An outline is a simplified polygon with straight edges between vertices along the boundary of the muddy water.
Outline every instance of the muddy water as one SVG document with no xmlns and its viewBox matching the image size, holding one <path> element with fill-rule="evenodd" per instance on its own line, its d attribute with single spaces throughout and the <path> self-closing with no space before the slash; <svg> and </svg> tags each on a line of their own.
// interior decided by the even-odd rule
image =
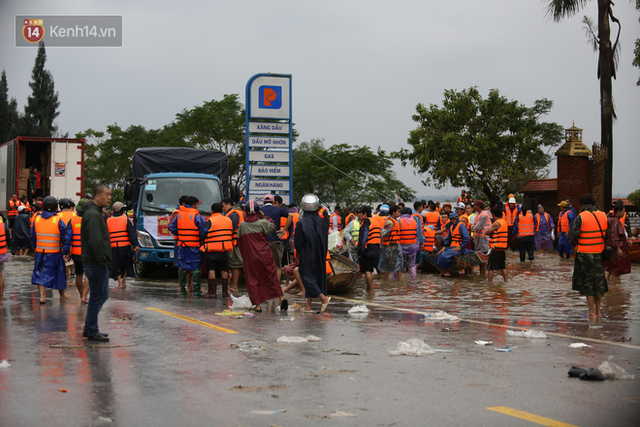
<svg viewBox="0 0 640 427">
<path fill-rule="evenodd" d="M 413 281 L 405 274 L 402 281 L 382 281 L 375 278 L 373 295 L 367 295 L 363 279 L 357 282 L 353 292 L 342 297 L 382 305 L 375 310 L 391 315 L 396 307 L 424 312 L 443 310 L 464 319 L 511 326 L 534 327 L 548 331 L 577 335 L 600 329 L 610 337 L 631 337 L 633 344 L 640 344 L 640 264 L 633 264 L 631 274 L 622 276 L 619 285 L 611 288 L 603 299 L 603 319 L 596 324 L 589 325 L 585 316 L 587 311 L 586 299 L 571 289 L 573 260 L 563 260 L 554 254 L 537 254 L 534 262 L 520 263 L 517 254 L 507 253 L 508 282 L 504 283 L 501 276 L 495 277 L 492 284 L 480 277 L 476 268 L 473 274 L 450 277 L 440 277 L 431 273 L 418 274 L 418 280 Z M 177 292 L 177 278 L 173 269 L 161 269 L 146 279 L 129 279 L 127 290 L 115 290 L 112 282 L 111 299 L 130 299 L 134 294 L 150 299 L 164 300 L 174 298 Z M 5 307 L 25 298 L 37 299 L 37 289 L 29 283 L 34 261 L 32 257 L 13 257 L 6 265 Z M 332 311 L 345 311 L 354 304 L 334 300 Z M 77 295 L 75 287 L 71 287 L 74 301 Z M 413 317 L 405 313 L 404 318 Z"/>
</svg>

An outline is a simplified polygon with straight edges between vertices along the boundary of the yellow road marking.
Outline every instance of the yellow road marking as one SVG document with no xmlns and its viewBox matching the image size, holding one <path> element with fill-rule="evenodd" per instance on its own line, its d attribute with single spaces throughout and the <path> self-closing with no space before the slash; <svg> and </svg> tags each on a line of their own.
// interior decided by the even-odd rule
<svg viewBox="0 0 640 427">
<path fill-rule="evenodd" d="M 640 346 L 620 342 L 608 341 L 601 339 L 575 336 L 559 333 L 543 331 L 547 335 L 569 339 L 621 347 L 640 350 Z M 362 300 L 357 300 L 336 296 L 332 296 L 332 299 L 348 302 L 360 305 L 364 303 L 368 305 L 393 310 L 428 316 L 430 313 L 417 310 L 390 306 L 378 303 L 370 302 L 366 302 Z M 513 326 L 462 318 L 458 316 L 460 321 L 501 328 L 515 330 L 520 330 L 524 331 L 532 329 L 530 328 Z"/>
<path fill-rule="evenodd" d="M 541 425 L 551 427 L 577 427 L 577 426 L 570 424 L 558 421 L 522 411 L 502 406 L 497 407 L 487 407 L 486 409 L 494 411 L 500 413 L 529 421 Z"/>
<path fill-rule="evenodd" d="M 176 318 L 190 322 L 196 324 L 220 331 L 226 333 L 232 334 L 240 332 L 231 330 L 195 319 L 173 313 L 160 309 L 152 307 L 147 307 L 147 309 Z"/>
</svg>

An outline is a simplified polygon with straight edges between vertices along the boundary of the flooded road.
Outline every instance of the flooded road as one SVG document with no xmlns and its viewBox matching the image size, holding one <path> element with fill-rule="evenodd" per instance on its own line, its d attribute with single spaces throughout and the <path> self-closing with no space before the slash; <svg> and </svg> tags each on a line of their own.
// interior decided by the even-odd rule
<svg viewBox="0 0 640 427">
<path fill-rule="evenodd" d="M 358 281 L 353 293 L 335 296 L 325 314 L 280 313 L 266 312 L 238 319 L 219 315 L 227 306 L 227 301 L 177 297 L 177 274 L 171 269 L 157 271 L 148 279 L 129 279 L 127 289 L 113 289 L 100 317 L 101 330 L 110 334 L 111 341 L 104 346 L 80 338 L 87 305 L 81 304 L 75 287 L 69 287 L 73 297 L 64 303 L 49 291 L 47 305 L 39 306 L 36 287 L 30 284 L 32 257 L 13 257 L 5 267 L 5 303 L 0 309 L 0 358 L 12 366 L 0 369 L 0 426 L 127 425 L 145 426 L 258 425 L 459 425 L 526 426 L 542 417 L 569 425 L 637 425 L 640 413 L 640 270 L 638 265 L 603 297 L 603 319 L 590 324 L 585 317 L 587 310 L 585 298 L 571 290 L 573 260 L 562 260 L 555 255 L 537 255 L 534 263 L 520 263 L 515 254 L 508 254 L 509 282 L 496 277 L 492 285 L 475 275 L 446 278 L 420 273 L 417 281 L 374 281 L 374 295 L 366 295 L 363 282 Z M 566 377 L 570 366 L 595 367 L 609 359 L 637 378 L 627 381 L 588 382 Z M 388 349 L 414 337 L 443 352 L 421 357 L 389 356 Z M 507 331 L 530 328 L 548 333 L 548 339 L 513 338 Z M 298 344 L 278 343 L 280 336 L 305 337 L 314 334 L 322 341 Z M 366 304 L 372 312 L 363 316 L 351 316 L 346 312 L 356 304 Z M 459 319 L 443 322 L 434 315 L 441 310 Z M 568 344 L 580 342 L 590 347 L 573 349 Z M 478 346 L 476 340 L 493 341 L 489 346 Z M 289 296 L 290 303 L 304 301 Z"/>
</svg>

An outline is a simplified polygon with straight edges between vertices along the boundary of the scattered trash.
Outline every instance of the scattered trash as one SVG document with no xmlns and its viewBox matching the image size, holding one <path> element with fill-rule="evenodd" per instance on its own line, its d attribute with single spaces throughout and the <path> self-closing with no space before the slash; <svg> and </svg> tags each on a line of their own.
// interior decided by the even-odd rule
<svg viewBox="0 0 640 427">
<path fill-rule="evenodd" d="M 589 325 L 589 329 L 602 329 L 603 327 L 603 325 Z"/>
<path fill-rule="evenodd" d="M 422 320 L 426 321 L 431 320 L 455 321 L 459 320 L 458 316 L 452 315 L 450 315 L 444 311 L 438 311 L 434 313 L 425 314 L 423 315 Z"/>
<path fill-rule="evenodd" d="M 413 338 L 405 342 L 399 342 L 395 348 L 389 348 L 388 351 L 391 356 L 403 355 L 416 356 L 431 355 L 437 352 L 422 340 L 417 338 Z"/>
<path fill-rule="evenodd" d="M 521 331 L 517 331 L 507 330 L 507 336 L 514 337 L 520 337 L 536 339 L 546 339 L 548 338 L 546 334 L 544 332 L 540 331 L 533 330 Z"/>
<path fill-rule="evenodd" d="M 494 351 L 495 350 L 499 352 L 512 352 L 512 348 L 508 346 L 503 348 L 494 347 Z"/>
<path fill-rule="evenodd" d="M 576 342 L 578 343 L 572 343 L 568 346 L 571 348 L 578 348 L 591 347 L 591 346 L 584 343 Z"/>
<path fill-rule="evenodd" d="M 370 309 L 365 305 L 357 305 L 348 310 L 348 314 L 352 315 L 355 314 L 365 314 L 370 313 Z"/>
<path fill-rule="evenodd" d="M 577 367 L 572 367 L 568 372 L 568 377 L 576 377 L 582 380 L 593 381 L 604 381 L 605 377 L 601 371 L 595 368 L 591 368 L 585 369 Z"/>
<path fill-rule="evenodd" d="M 278 410 L 254 410 L 250 411 L 251 414 L 262 415 L 274 415 L 280 413 L 286 412 L 286 410 L 285 409 L 282 409 Z"/>
<path fill-rule="evenodd" d="M 357 417 L 357 414 L 351 412 L 339 411 L 335 411 L 328 415 L 329 418 L 333 418 L 352 417 Z"/>
<path fill-rule="evenodd" d="M 229 307 L 231 311 L 235 311 L 253 308 L 254 305 L 252 304 L 248 295 L 243 295 L 238 297 L 234 297 L 231 293 L 230 297 L 232 301 L 232 305 Z"/>
<path fill-rule="evenodd" d="M 296 319 L 293 317 L 285 317 L 278 319 L 281 321 L 290 321 L 292 322 Z"/>
<path fill-rule="evenodd" d="M 629 374 L 621 367 L 614 363 L 609 361 L 605 361 L 598 367 L 599 371 L 603 374 L 605 379 L 630 380 L 635 379 L 635 375 Z"/>
<path fill-rule="evenodd" d="M 229 317 L 241 317 L 245 314 L 244 311 L 234 311 L 227 309 L 226 309 L 221 312 L 217 313 L 214 314 L 217 315 Z"/>
<path fill-rule="evenodd" d="M 60 388 L 58 388 L 57 391 L 64 393 L 68 393 L 69 391 L 68 389 Z"/>
<path fill-rule="evenodd" d="M 0 368 L 7 368 L 11 366 L 7 360 L 2 360 L 2 362 L 0 362 Z"/>
<path fill-rule="evenodd" d="M 255 314 L 250 312 L 243 312 L 243 316 L 246 317 L 255 317 Z"/>
<path fill-rule="evenodd" d="M 282 336 L 277 339 L 277 342 L 282 343 L 298 343 L 313 342 L 317 342 L 322 341 L 322 339 L 318 337 L 311 335 L 310 335 L 306 337 L 290 336 L 292 337 Z"/>
<path fill-rule="evenodd" d="M 441 330 L 443 332 L 460 332 L 460 329 L 451 328 L 447 327 L 446 327 Z"/>
<path fill-rule="evenodd" d="M 632 338 L 631 337 L 627 338 L 623 336 L 621 337 L 612 339 L 614 340 L 612 341 L 628 342 L 632 340 Z"/>
<path fill-rule="evenodd" d="M 234 342 L 230 343 L 230 349 L 240 349 L 240 351 L 255 354 L 268 350 L 264 347 L 249 341 L 237 343 Z"/>
<path fill-rule="evenodd" d="M 477 340 L 476 339 L 475 344 L 483 346 L 489 345 L 493 343 L 492 341 L 487 341 Z"/>
<path fill-rule="evenodd" d="M 106 422 L 112 423 L 115 421 L 112 418 L 100 416 L 100 417 L 97 418 L 100 420 Z"/>
<path fill-rule="evenodd" d="M 290 305 L 289 306 L 287 310 L 288 311 L 300 311 L 301 309 L 301 307 L 297 302 Z"/>
<path fill-rule="evenodd" d="M 229 389 L 232 391 L 249 392 L 259 392 L 277 390 L 283 390 L 288 388 L 288 386 L 283 384 L 278 384 L 274 385 L 270 385 L 265 387 L 263 386 L 249 386 L 237 385 Z"/>
<path fill-rule="evenodd" d="M 121 322 L 124 321 L 128 321 L 132 320 L 132 317 L 127 315 L 124 315 L 120 317 L 116 320 Z"/>
</svg>

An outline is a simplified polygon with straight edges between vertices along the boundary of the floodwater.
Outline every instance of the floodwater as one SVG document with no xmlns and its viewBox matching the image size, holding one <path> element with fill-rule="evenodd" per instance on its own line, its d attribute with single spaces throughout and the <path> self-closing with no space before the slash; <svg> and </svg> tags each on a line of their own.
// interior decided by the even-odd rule
<svg viewBox="0 0 640 427">
<path fill-rule="evenodd" d="M 477 275 L 446 277 L 419 273 L 418 280 L 374 281 L 374 294 L 366 294 L 363 281 L 358 281 L 352 294 L 335 295 L 326 314 L 264 313 L 238 319 L 215 315 L 226 308 L 226 301 L 178 297 L 175 269 L 157 269 L 149 279 L 129 279 L 127 289 L 114 289 L 100 315 L 100 329 L 110 334 L 111 342 L 97 345 L 80 339 L 87 305 L 81 304 L 75 287 L 69 287 L 73 298 L 61 303 L 56 292 L 48 291 L 48 304 L 39 306 L 36 287 L 30 284 L 33 257 L 12 257 L 5 267 L 5 303 L 0 309 L 0 361 L 7 359 L 11 367 L 0 370 L 0 426 L 117 425 L 159 426 L 244 425 L 418 425 L 422 424 L 511 426 L 530 424 L 487 410 L 491 407 L 508 407 L 575 425 L 636 425 L 640 410 L 639 377 L 632 381 L 586 382 L 566 377 L 569 366 L 596 367 L 610 356 L 629 373 L 639 374 L 640 361 L 640 264 L 603 297 L 603 320 L 589 323 L 585 298 L 571 290 L 573 260 L 561 260 L 556 254 L 536 254 L 535 262 L 519 263 L 517 254 L 507 254 L 508 283 L 496 276 L 492 285 Z M 414 337 L 451 352 L 422 358 L 390 357 L 386 349 Z M 531 328 L 551 333 L 547 341 L 507 337 L 506 329 Z M 278 344 L 276 339 L 280 336 L 320 336 L 320 343 Z M 372 312 L 362 318 L 351 318 L 346 311 L 356 304 L 367 304 Z M 441 310 L 461 320 L 443 323 L 431 320 L 427 315 Z M 250 342 L 265 349 L 253 353 L 231 348 L 230 343 Z M 569 349 L 569 342 L 585 341 L 591 348 Z M 492 346 L 482 347 L 473 343 L 478 339 L 494 341 Z M 496 352 L 493 346 L 513 348 L 509 353 Z M 212 329 L 211 325 L 230 329 L 230 333 Z M 289 295 L 290 302 L 304 302 Z"/>
</svg>

